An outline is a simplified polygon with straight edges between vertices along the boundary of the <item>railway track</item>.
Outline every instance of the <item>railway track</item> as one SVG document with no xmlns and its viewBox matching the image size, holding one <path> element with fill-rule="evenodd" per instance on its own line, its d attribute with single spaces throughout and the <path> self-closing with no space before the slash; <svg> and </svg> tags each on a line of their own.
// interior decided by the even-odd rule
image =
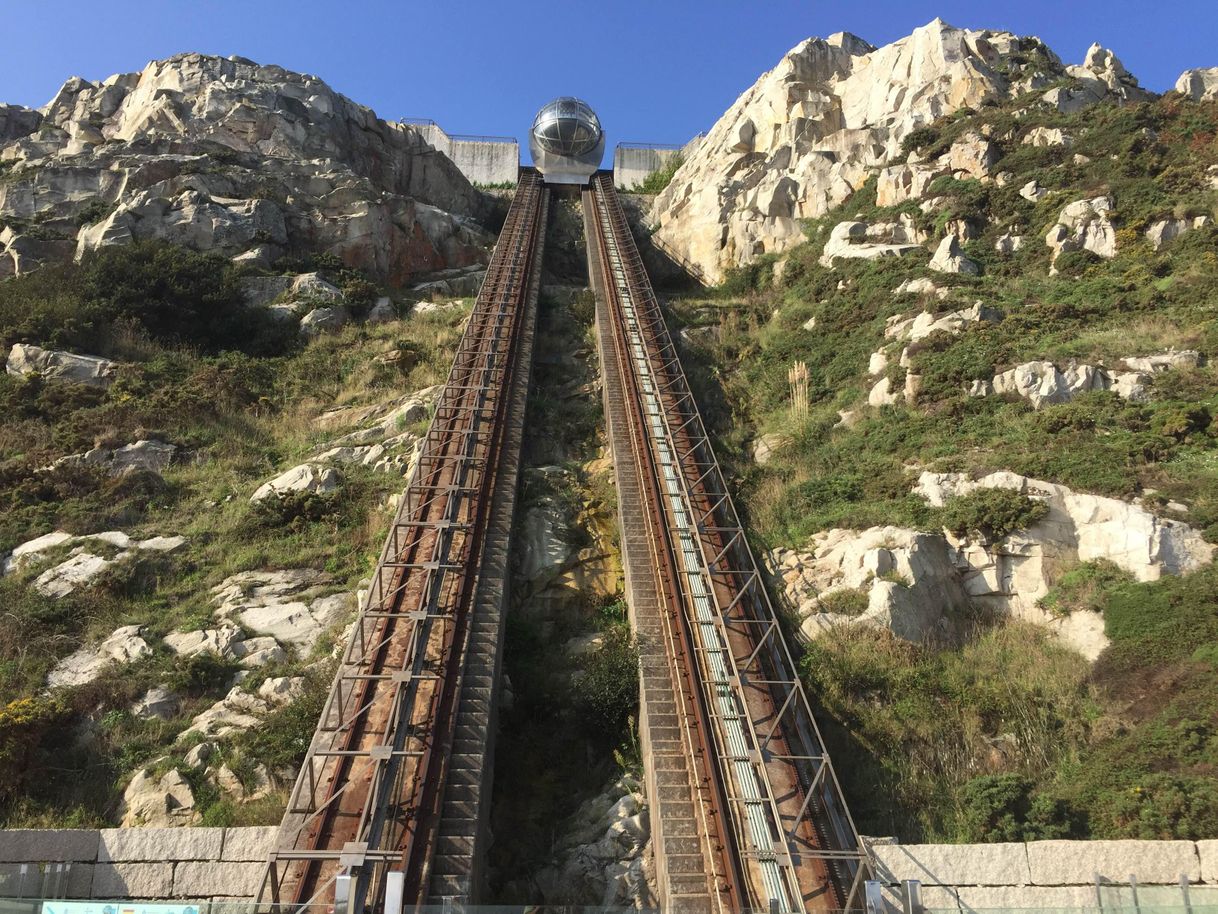
<svg viewBox="0 0 1218 914">
<path fill-rule="evenodd" d="M 638 484 L 640 495 L 634 517 L 622 503 L 623 540 L 645 543 L 652 574 L 640 589 L 661 604 L 655 636 L 666 642 L 675 728 L 658 727 L 661 739 L 673 728 L 684 747 L 694 816 L 701 830 L 703 870 L 712 909 L 809 912 L 858 907 L 864 867 L 856 833 L 779 625 L 629 228 L 609 175 L 598 174 L 583 197 L 591 276 L 596 287 L 610 424 L 620 489 Z M 679 845 L 684 823 L 665 821 L 662 795 L 652 806 L 662 906 L 681 908 L 681 892 L 697 907 L 698 892 L 663 872 L 666 841 Z M 634 465 L 634 478 L 620 469 L 624 460 Z M 651 671 L 644 649 L 644 688 Z"/>
<path fill-rule="evenodd" d="M 325 905 L 358 912 L 381 904 L 416 906 L 443 899 L 470 900 L 476 890 L 486 815 L 506 567 L 549 194 L 536 172 L 524 171 L 488 270 L 398 509 L 294 789 L 262 885 L 259 902 L 278 910 Z"/>
</svg>

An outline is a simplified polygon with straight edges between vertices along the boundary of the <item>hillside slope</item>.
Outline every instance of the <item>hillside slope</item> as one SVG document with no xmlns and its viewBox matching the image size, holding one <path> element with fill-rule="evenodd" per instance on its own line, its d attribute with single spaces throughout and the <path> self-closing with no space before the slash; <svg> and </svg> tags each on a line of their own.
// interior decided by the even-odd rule
<svg viewBox="0 0 1218 914">
<path fill-rule="evenodd" d="M 671 302 L 686 352 L 739 483 L 754 534 L 769 552 L 776 590 L 806 641 L 805 678 L 830 722 L 835 760 L 861 830 L 908 840 L 1007 840 L 1057 836 L 1199 838 L 1218 835 L 1218 702 L 1218 574 L 1211 561 L 1218 535 L 1218 226 L 1218 103 L 1173 92 L 1156 100 L 1140 92 L 1111 53 L 1093 48 L 1083 74 L 1071 67 L 1051 86 L 1005 79 L 1003 92 L 982 92 L 955 111 L 928 111 L 835 196 L 821 197 L 793 238 L 750 216 L 757 231 L 781 244 L 704 260 L 708 268 L 742 258 L 713 298 L 688 297 Z M 653 212 L 664 211 L 695 179 L 681 169 Z M 806 415 L 794 408 L 797 364 L 808 370 Z M 1086 94 L 1100 70 L 1113 75 L 1105 91 Z M 959 38 L 976 52 L 977 32 Z"/>
</svg>

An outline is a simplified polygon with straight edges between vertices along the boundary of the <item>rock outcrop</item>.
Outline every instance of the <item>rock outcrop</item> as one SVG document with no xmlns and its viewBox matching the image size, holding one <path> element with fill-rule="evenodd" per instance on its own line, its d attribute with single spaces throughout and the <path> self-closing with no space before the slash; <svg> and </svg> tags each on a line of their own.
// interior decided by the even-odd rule
<svg viewBox="0 0 1218 914">
<path fill-rule="evenodd" d="M 1209 68 L 1198 68 L 1187 70 L 1179 77 L 1174 87 L 1176 91 L 1187 96 L 1195 101 L 1210 101 L 1218 99 L 1218 66 Z"/>
<path fill-rule="evenodd" d="M 1114 208 L 1113 200 L 1106 196 L 1087 200 L 1080 200 L 1066 206 L 1059 215 L 1058 221 L 1046 235 L 1046 244 L 1051 248 L 1054 262 L 1063 253 L 1084 250 L 1109 260 L 1116 255 L 1116 231 L 1108 215 Z M 1056 267 L 1052 267 L 1051 274 L 1056 274 Z"/>
<path fill-rule="evenodd" d="M 110 636 L 95 647 L 84 647 L 60 661 L 48 675 L 47 684 L 52 688 L 84 685 L 96 679 L 110 666 L 130 664 L 151 654 L 151 649 L 142 636 L 142 628 L 136 624 L 119 628 Z"/>
<path fill-rule="evenodd" d="M 295 649 L 302 656 L 307 656 L 320 636 L 329 629 L 350 619 L 355 608 L 355 601 L 349 593 L 338 592 L 323 573 L 304 568 L 277 571 L 245 572 L 230 576 L 213 590 L 217 619 L 238 624 L 278 643 Z M 229 655 L 240 658 L 246 655 L 240 647 Z M 255 650 L 267 649 L 267 643 L 262 641 Z"/>
<path fill-rule="evenodd" d="M 991 381 L 980 380 L 973 382 L 968 394 L 979 397 L 998 395 L 1018 396 L 1029 401 L 1036 410 L 1050 404 L 1069 402 L 1078 394 L 1098 390 L 1110 390 L 1123 398 L 1136 402 L 1145 400 L 1148 395 L 1148 386 L 1155 374 L 1172 369 L 1197 367 L 1201 361 L 1200 353 L 1194 350 L 1166 352 L 1144 357 L 1128 357 L 1121 360 L 1124 370 L 1072 362 L 1060 368 L 1050 361 L 1035 361 L 1021 364 L 995 375 Z"/>
<path fill-rule="evenodd" d="M 258 502 L 275 497 L 281 498 L 291 495 L 323 495 L 333 492 L 339 487 L 340 478 L 337 472 L 332 469 L 307 462 L 290 469 L 260 486 L 250 498 L 250 502 Z"/>
<path fill-rule="evenodd" d="M 624 776 L 585 804 L 567 825 L 557 840 L 553 863 L 536 874 L 535 890 L 542 900 L 550 904 L 591 905 L 607 908 L 644 910 L 657 907 L 650 871 L 649 823 L 640 786 L 632 777 Z"/>
<path fill-rule="evenodd" d="M 963 107 L 979 108 L 986 100 L 1005 100 L 1068 78 L 1066 85 L 1046 92 L 1044 101 L 1066 111 L 1107 99 L 1122 103 L 1149 98 L 1110 51 L 1093 46 L 1082 66 L 1066 68 L 1037 38 L 1021 38 L 1007 32 L 963 30 L 937 20 L 878 50 L 849 33 L 805 40 L 740 96 L 691 153 L 649 211 L 656 244 L 678 262 L 711 283 L 721 280 L 725 271 L 767 253 L 781 253 L 804 239 L 797 220 L 818 217 L 843 201 L 879 170 L 878 203 L 889 206 L 920 195 L 942 174 L 993 181 L 999 150 L 988 137 L 966 134 L 937 160 L 896 162 L 904 139 L 913 131 Z"/>
<path fill-rule="evenodd" d="M 804 550 L 777 550 L 769 555 L 769 566 L 788 602 L 797 610 L 804 635 L 813 639 L 831 627 L 858 625 L 884 628 L 909 641 L 932 641 L 953 638 L 960 615 L 971 608 L 1027 621 L 1047 628 L 1064 643 L 1094 661 L 1108 644 L 1102 618 L 1087 610 L 1058 616 L 1038 605 L 1063 572 L 1085 561 L 1108 560 L 1141 581 L 1190 572 L 1212 561 L 1214 548 L 1190 525 L 1154 515 L 1138 504 L 1076 492 L 1066 487 L 1002 471 L 973 480 L 964 474 L 923 472 L 914 491 L 936 507 L 981 488 L 1010 488 L 1044 503 L 1048 516 L 1029 528 L 992 541 L 975 535 L 921 532 L 895 527 L 877 527 L 862 531 L 830 530 L 815 535 Z"/>
<path fill-rule="evenodd" d="M 825 245 L 820 263 L 830 268 L 837 259 L 874 259 L 904 255 L 923 250 L 913 227 L 903 223 L 885 224 L 874 226 L 864 222 L 853 221 L 841 223 L 834 227 Z"/>
<path fill-rule="evenodd" d="M 32 263 L 49 256 L 81 255 L 102 246 L 152 237 L 267 264 L 286 252 L 328 252 L 346 264 L 402 286 L 419 275 L 483 262 L 490 237 L 476 223 L 487 203 L 450 162 L 411 127 L 386 121 L 334 91 L 318 78 L 246 60 L 189 53 L 148 64 L 141 72 L 116 75 L 98 84 L 71 78 L 40 113 L 0 108 L 0 158 L 10 169 L 0 188 L 0 222 L 16 229 L 35 221 L 42 227 L 37 239 L 26 235 L 25 257 Z"/>
</svg>

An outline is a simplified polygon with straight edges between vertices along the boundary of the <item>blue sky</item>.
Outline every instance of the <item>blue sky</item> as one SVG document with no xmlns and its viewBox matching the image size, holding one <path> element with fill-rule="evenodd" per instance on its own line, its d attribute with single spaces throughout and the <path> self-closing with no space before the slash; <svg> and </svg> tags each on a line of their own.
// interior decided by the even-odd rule
<svg viewBox="0 0 1218 914">
<path fill-rule="evenodd" d="M 509 3 L 498 0 L 293 0 L 0 0 L 5 37 L 0 63 L 0 100 L 40 107 L 71 74 L 93 79 L 140 68 L 149 60 L 187 50 L 238 55 L 314 74 L 386 118 L 433 117 L 451 132 L 522 135 L 537 107 L 556 94 L 582 95 L 599 111 L 612 145 L 619 141 L 680 142 L 709 127 L 735 97 L 804 37 L 850 31 L 879 46 L 938 16 L 957 26 L 1003 29 L 1040 36 L 1068 62 L 1079 62 L 1092 40 L 1113 48 L 1145 87 L 1165 91 L 1185 67 L 1218 66 L 1218 1 L 1170 0 L 1152 3 L 1123 0 L 1028 0 L 990 4 L 981 0 L 867 0 L 831 4 L 782 0 L 555 0 Z"/>
</svg>

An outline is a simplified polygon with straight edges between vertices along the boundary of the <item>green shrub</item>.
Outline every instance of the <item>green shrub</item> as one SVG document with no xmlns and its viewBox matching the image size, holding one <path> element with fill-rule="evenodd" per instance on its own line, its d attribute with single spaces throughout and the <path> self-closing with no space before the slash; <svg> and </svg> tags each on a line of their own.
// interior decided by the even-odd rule
<svg viewBox="0 0 1218 914">
<path fill-rule="evenodd" d="M 1077 611 L 1101 612 L 1112 589 L 1134 581 L 1133 576 L 1109 561 L 1103 559 L 1082 564 L 1064 573 L 1054 586 L 1038 603 L 1041 607 L 1059 616 L 1064 616 Z"/>
<path fill-rule="evenodd" d="M 959 535 L 975 533 L 990 539 L 1000 539 L 1018 530 L 1025 529 L 1047 516 L 1048 510 L 1046 505 L 1012 489 L 1002 488 L 979 488 L 968 494 L 951 498 L 940 513 L 943 526 Z"/>
<path fill-rule="evenodd" d="M 647 175 L 641 183 L 635 187 L 635 192 L 646 194 L 658 194 L 667 188 L 676 172 L 684 163 L 683 155 L 676 153 L 669 158 L 661 167 Z"/>
<path fill-rule="evenodd" d="M 818 595 L 817 601 L 821 612 L 855 617 L 864 614 L 868 608 L 869 598 L 868 591 L 858 588 L 842 588 Z"/>
<path fill-rule="evenodd" d="M 619 625 L 606 630 L 604 644 L 587 659 L 575 685 L 575 701 L 585 724 L 591 734 L 607 734 L 616 739 L 630 716 L 637 709 L 638 695 L 638 653 L 627 626 Z"/>
<path fill-rule="evenodd" d="M 1075 837 L 1081 833 L 1081 821 L 1066 803 L 1035 792 L 1033 781 L 1020 775 L 1010 773 L 976 777 L 964 785 L 961 795 L 960 840 L 968 842 L 1013 842 Z"/>
</svg>

